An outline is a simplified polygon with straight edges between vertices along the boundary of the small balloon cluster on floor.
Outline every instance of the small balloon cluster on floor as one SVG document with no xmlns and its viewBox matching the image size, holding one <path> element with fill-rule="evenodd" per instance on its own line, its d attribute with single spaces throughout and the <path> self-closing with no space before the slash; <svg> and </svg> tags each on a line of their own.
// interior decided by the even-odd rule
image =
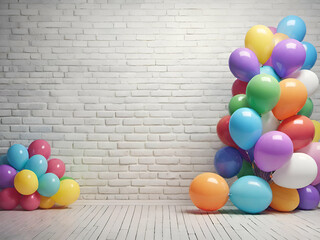
<svg viewBox="0 0 320 240">
<path fill-rule="evenodd" d="M 216 210 L 224 206 L 229 197 L 232 203 L 241 210 L 248 213 L 259 213 L 270 207 L 278 211 L 292 211 L 297 208 L 308 210 L 316 208 L 319 204 L 320 178 L 320 122 L 310 119 L 313 109 L 313 103 L 310 97 L 318 88 L 319 82 L 317 75 L 310 70 L 316 62 L 317 52 L 312 43 L 302 42 L 306 33 L 306 26 L 303 20 L 296 16 L 288 16 L 280 21 L 277 28 L 260 25 L 253 26 L 247 33 L 245 39 L 245 48 L 239 48 L 232 52 L 229 59 L 229 67 L 233 75 L 237 78 L 232 87 L 232 98 L 229 103 L 229 115 L 222 118 L 217 125 L 217 133 L 221 141 L 228 146 L 222 148 L 215 154 L 214 165 L 217 173 L 204 173 L 199 175 L 192 181 L 189 191 L 191 200 L 198 208 L 208 211 Z M 229 188 L 224 178 L 230 178 L 235 176 L 239 177 Z"/>
<path fill-rule="evenodd" d="M 65 166 L 62 160 L 55 158 L 48 160 L 51 154 L 51 148 L 48 142 L 40 139 L 34 141 L 29 145 L 28 149 L 20 144 L 15 144 L 8 149 L 7 154 L 0 157 L 0 190 L 0 209 L 9 210 L 15 209 L 19 205 L 26 210 L 34 210 L 39 207 L 45 209 L 51 208 L 56 204 L 62 206 L 69 205 L 78 199 L 80 193 L 80 189 L 78 183 L 70 177 L 64 176 L 65 170 Z"/>
</svg>

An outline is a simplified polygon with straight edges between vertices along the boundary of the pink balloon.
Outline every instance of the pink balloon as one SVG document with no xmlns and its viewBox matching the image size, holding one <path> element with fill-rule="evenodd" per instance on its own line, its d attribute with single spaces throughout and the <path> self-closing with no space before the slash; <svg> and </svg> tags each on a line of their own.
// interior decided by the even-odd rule
<svg viewBox="0 0 320 240">
<path fill-rule="evenodd" d="M 59 159 L 56 158 L 48 160 L 48 164 L 47 173 L 53 173 L 58 176 L 59 180 L 64 175 L 65 171 L 65 165 L 63 161 Z"/>
<path fill-rule="evenodd" d="M 30 195 L 23 195 L 20 201 L 20 204 L 23 209 L 30 211 L 37 209 L 40 205 L 40 194 L 37 192 L 34 193 Z"/>
<path fill-rule="evenodd" d="M 318 169 L 318 173 L 316 178 L 315 179 L 311 184 L 312 185 L 316 185 L 320 183 L 320 142 L 313 142 L 311 143 L 305 147 L 298 150 L 298 152 L 301 152 L 307 154 L 312 157 L 315 161 L 317 165 Z"/>
<path fill-rule="evenodd" d="M 271 57 L 267 60 L 268 61 L 264 63 L 264 66 L 268 66 L 273 67 Z"/>
<path fill-rule="evenodd" d="M 21 194 L 18 193 L 15 188 L 4 188 L 0 193 L 0 209 L 9 210 L 15 209 L 18 205 L 21 197 Z"/>
<path fill-rule="evenodd" d="M 38 139 L 38 140 L 33 141 L 30 145 L 28 149 L 29 155 L 29 157 L 33 157 L 31 156 L 39 154 L 43 156 L 47 159 L 50 157 L 51 153 L 51 148 L 48 142 L 42 139 Z"/>
<path fill-rule="evenodd" d="M 268 28 L 270 29 L 273 34 L 277 33 L 277 28 L 269 26 Z"/>
<path fill-rule="evenodd" d="M 292 156 L 293 152 L 293 144 L 289 136 L 282 132 L 278 131 L 270 131 L 261 136 L 257 142 L 255 146 L 254 153 L 254 161 L 258 168 L 265 172 L 269 172 L 274 171 L 280 168 L 289 161 Z"/>
</svg>

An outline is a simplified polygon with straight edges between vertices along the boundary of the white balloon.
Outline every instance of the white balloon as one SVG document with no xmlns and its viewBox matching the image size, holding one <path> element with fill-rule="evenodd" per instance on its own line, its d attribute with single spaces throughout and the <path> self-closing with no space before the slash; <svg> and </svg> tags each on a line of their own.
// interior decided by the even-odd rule
<svg viewBox="0 0 320 240">
<path fill-rule="evenodd" d="M 317 175 L 318 170 L 317 165 L 314 159 L 310 156 L 304 153 L 293 153 L 291 159 L 283 166 L 275 171 L 272 176 L 272 180 L 278 185 L 282 187 L 294 189 L 302 188 L 307 186 L 313 182 Z"/>
<path fill-rule="evenodd" d="M 319 85 L 319 80 L 316 74 L 313 72 L 312 71 L 303 69 L 303 70 L 297 72 L 289 76 L 290 78 L 294 78 L 302 82 L 305 86 L 307 88 L 308 96 L 311 96 L 317 89 Z"/>
<path fill-rule="evenodd" d="M 261 117 L 263 128 L 263 134 L 270 131 L 274 131 L 277 130 L 278 126 L 280 125 L 280 121 L 273 115 L 272 111 L 270 111 L 266 113 L 261 115 Z"/>
</svg>

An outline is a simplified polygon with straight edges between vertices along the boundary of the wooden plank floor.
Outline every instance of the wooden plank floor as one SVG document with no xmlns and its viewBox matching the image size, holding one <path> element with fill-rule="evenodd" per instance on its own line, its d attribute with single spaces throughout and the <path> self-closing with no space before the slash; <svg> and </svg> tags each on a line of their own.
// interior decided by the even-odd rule
<svg viewBox="0 0 320 240">
<path fill-rule="evenodd" d="M 149 240 L 154 239 L 174 240 L 179 239 L 183 240 L 192 239 L 278 239 L 320 239 L 320 209 L 309 211 L 296 211 L 292 213 L 280 213 L 271 210 L 259 215 L 253 215 L 245 214 L 229 204 L 219 211 L 211 213 L 200 211 L 188 202 L 181 202 L 141 201 L 137 202 L 125 201 L 79 201 L 67 208 L 62 209 L 38 210 L 30 212 L 21 210 L 9 211 L 0 211 L 0 239 L 39 239 L 43 240 L 48 239 L 91 239 L 145 239 Z"/>
</svg>

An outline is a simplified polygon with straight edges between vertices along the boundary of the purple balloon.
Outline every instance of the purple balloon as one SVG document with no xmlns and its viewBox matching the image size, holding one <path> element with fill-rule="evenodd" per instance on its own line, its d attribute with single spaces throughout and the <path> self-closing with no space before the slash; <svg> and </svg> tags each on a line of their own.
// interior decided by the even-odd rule
<svg viewBox="0 0 320 240">
<path fill-rule="evenodd" d="M 229 66 L 230 70 L 234 76 L 240 80 L 247 82 L 248 82 L 256 75 L 260 74 L 260 65 L 258 60 L 254 52 L 249 49 L 245 48 L 239 48 L 234 51 L 231 54 L 229 58 Z"/>
<path fill-rule="evenodd" d="M 279 76 L 282 78 L 286 77 L 295 72 L 301 69 L 305 61 L 306 56 L 306 52 L 304 47 L 302 43 L 294 39 L 285 39 L 277 44 L 274 48 L 271 57 L 271 59 L 273 67 Z"/>
<path fill-rule="evenodd" d="M 320 196 L 319 192 L 314 186 L 310 185 L 303 188 L 299 189 L 298 190 L 299 195 L 300 199 L 300 202 L 298 206 L 299 209 L 307 210 L 311 210 L 317 208 L 320 200 Z"/>
<path fill-rule="evenodd" d="M 277 28 L 269 26 L 268 28 L 270 29 L 273 34 L 277 33 Z"/>
<path fill-rule="evenodd" d="M 314 186 L 318 191 L 320 195 L 320 184 L 316 184 L 318 185 Z"/>
<path fill-rule="evenodd" d="M 278 131 L 270 131 L 261 136 L 257 142 L 255 146 L 254 153 L 254 160 L 259 169 L 263 171 L 268 172 L 274 171 L 282 167 L 285 163 L 289 161 L 292 156 L 293 152 L 293 145 L 292 141 L 289 136 L 282 132 Z"/>
<path fill-rule="evenodd" d="M 16 171 L 13 167 L 3 164 L 5 165 L 0 165 L 0 188 L 10 188 L 14 187 L 14 179 L 17 172 Z"/>
<path fill-rule="evenodd" d="M 246 150 L 244 150 L 240 148 L 238 150 L 242 158 L 248 162 L 251 163 L 250 158 Z"/>
</svg>

